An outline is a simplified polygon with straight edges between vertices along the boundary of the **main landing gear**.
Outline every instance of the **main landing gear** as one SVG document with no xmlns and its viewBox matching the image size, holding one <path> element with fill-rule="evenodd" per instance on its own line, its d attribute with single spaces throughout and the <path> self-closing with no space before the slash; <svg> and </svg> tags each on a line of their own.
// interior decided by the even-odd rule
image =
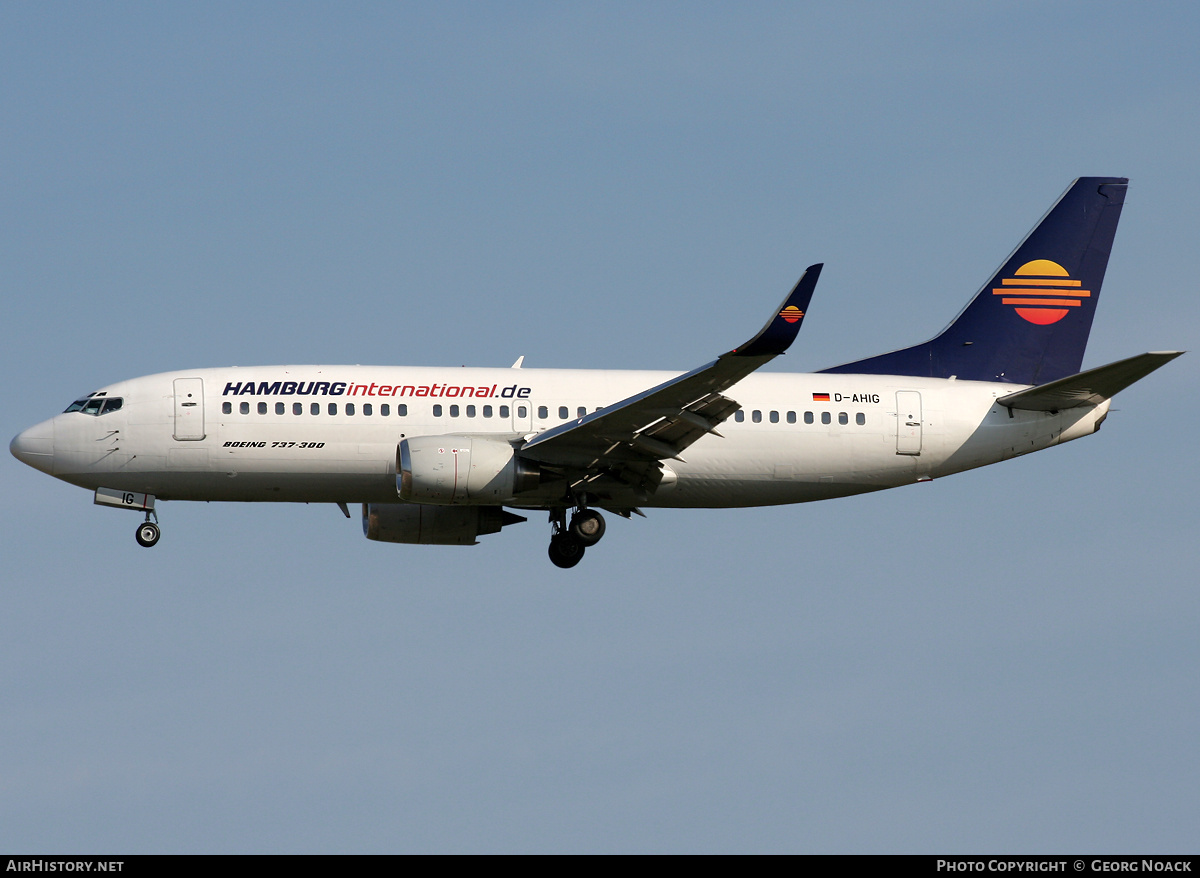
<svg viewBox="0 0 1200 878">
<path fill-rule="evenodd" d="M 548 552 L 551 562 L 561 568 L 572 568 L 582 560 L 586 548 L 596 544 L 604 535 L 606 528 L 605 520 L 599 512 L 578 506 L 568 525 L 566 517 L 566 508 L 551 509 L 550 515 L 553 531 Z"/>
<path fill-rule="evenodd" d="M 135 539 L 140 546 L 149 548 L 154 546 L 159 541 L 161 534 L 161 530 L 157 522 L 157 517 L 155 514 L 155 522 L 150 520 L 152 512 L 147 510 L 145 521 L 139 525 L 135 532 Z"/>
</svg>

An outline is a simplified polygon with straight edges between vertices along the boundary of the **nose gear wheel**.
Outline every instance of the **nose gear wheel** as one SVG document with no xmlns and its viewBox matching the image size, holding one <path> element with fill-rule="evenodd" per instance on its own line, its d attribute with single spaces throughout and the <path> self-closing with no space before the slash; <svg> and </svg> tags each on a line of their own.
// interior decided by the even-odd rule
<svg viewBox="0 0 1200 878">
<path fill-rule="evenodd" d="M 135 537 L 138 544 L 144 547 L 153 547 L 158 542 L 161 535 L 160 527 L 155 523 L 148 520 L 139 525 L 135 533 Z"/>
</svg>

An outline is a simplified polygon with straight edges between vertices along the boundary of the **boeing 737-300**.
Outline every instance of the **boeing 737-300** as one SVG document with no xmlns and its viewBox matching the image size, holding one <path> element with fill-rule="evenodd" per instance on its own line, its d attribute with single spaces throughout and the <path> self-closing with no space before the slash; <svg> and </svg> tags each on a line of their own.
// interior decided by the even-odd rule
<svg viewBox="0 0 1200 878">
<path fill-rule="evenodd" d="M 391 367 L 293 366 L 200 369 L 152 375 L 108 385 L 73 402 L 66 411 L 17 435 L 9 447 L 19 461 L 94 493 L 94 503 L 144 512 L 135 537 L 145 547 L 159 542 L 157 500 L 335 502 L 349 518 L 349 503 L 360 504 L 366 538 L 397 543 L 467 545 L 526 518 L 511 510 L 549 512 L 551 561 L 560 567 L 573 567 L 606 532 L 601 510 L 627 517 L 647 507 L 745 507 L 815 501 L 926 481 L 1053 446 L 1096 432 L 1107 416 L 1112 396 L 1183 352 L 1152 352 L 1080 372 L 1127 185 L 1125 178 L 1086 177 L 1075 181 L 950 325 L 928 342 L 810 374 L 760 373 L 756 370 L 789 348 L 801 327 L 822 266 L 810 266 L 757 336 L 687 374 L 560 369 Z"/>
</svg>

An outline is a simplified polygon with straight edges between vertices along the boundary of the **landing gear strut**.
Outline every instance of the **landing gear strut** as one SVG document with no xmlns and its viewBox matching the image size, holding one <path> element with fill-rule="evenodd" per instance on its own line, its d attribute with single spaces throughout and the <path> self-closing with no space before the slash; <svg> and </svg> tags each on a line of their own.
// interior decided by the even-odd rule
<svg viewBox="0 0 1200 878">
<path fill-rule="evenodd" d="M 146 520 L 140 524 L 135 532 L 135 538 L 139 545 L 143 547 L 152 547 L 159 541 L 161 534 L 160 528 L 156 520 L 151 522 L 150 518 L 152 513 L 147 510 Z"/>
<path fill-rule="evenodd" d="M 572 568 L 582 560 L 586 548 L 594 545 L 603 537 L 606 527 L 603 516 L 598 512 L 588 509 L 581 504 L 572 515 L 568 527 L 565 507 L 551 510 L 550 515 L 553 531 L 549 548 L 549 556 L 553 564 L 561 568 Z"/>
</svg>

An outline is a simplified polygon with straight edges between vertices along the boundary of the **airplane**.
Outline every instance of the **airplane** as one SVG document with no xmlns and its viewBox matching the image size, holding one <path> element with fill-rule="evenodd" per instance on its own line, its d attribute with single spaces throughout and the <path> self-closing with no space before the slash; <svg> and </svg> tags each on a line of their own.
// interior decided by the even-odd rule
<svg viewBox="0 0 1200 878">
<path fill-rule="evenodd" d="M 925 343 L 807 374 L 760 373 L 760 367 L 788 350 L 803 324 L 822 266 L 811 265 L 757 335 L 706 364 L 685 373 L 522 368 L 458 368 L 346 366 L 277 366 L 197 369 L 159 374 L 111 384 L 74 401 L 66 411 L 15 436 L 11 454 L 32 467 L 94 492 L 94 503 L 144 513 L 134 536 L 142 547 L 159 542 L 158 500 L 335 503 L 349 519 L 349 503 L 361 504 L 363 533 L 370 540 L 412 544 L 474 545 L 479 537 L 527 520 L 520 512 L 545 511 L 551 526 L 549 557 L 557 567 L 572 568 L 606 533 L 602 510 L 627 518 L 649 507 L 732 508 L 809 502 L 922 482 L 1029 453 L 1095 433 L 1107 417 L 1113 396 L 1184 352 L 1150 352 L 1084 371 L 1080 369 L 1127 186 L 1126 177 L 1082 177 L 1074 181 L 950 325 Z"/>
</svg>

